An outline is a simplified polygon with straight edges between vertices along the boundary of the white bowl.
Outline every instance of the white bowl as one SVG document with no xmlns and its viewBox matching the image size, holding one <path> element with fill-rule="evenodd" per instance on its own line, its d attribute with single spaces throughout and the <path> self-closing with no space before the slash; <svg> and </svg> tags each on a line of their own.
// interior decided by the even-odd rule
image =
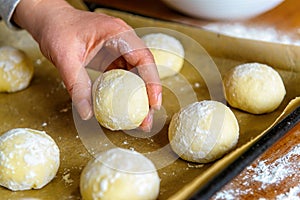
<svg viewBox="0 0 300 200">
<path fill-rule="evenodd" d="M 245 19 L 249 18 L 254 17 L 267 11 L 275 7 L 285 0 L 162 0 L 166 5 L 178 11 L 190 16 L 212 20 L 230 20 Z"/>
</svg>

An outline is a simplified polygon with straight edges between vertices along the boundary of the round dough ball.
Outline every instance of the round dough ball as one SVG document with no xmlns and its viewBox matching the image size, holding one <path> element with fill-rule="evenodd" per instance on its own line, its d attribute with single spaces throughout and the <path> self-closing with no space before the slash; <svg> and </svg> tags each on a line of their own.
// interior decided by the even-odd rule
<svg viewBox="0 0 300 200">
<path fill-rule="evenodd" d="M 170 144 L 175 153 L 185 160 L 200 163 L 207 163 L 215 160 L 219 158 L 236 146 L 239 136 L 239 126 L 234 114 L 228 107 L 221 103 L 216 101 L 212 101 L 204 100 L 206 101 L 196 102 L 185 107 L 173 116 L 170 123 L 168 135 L 169 135 Z"/>
<path fill-rule="evenodd" d="M 82 172 L 80 180 L 80 188 L 81 194 L 84 200 L 106 200 L 114 199 L 112 200 L 128 199 L 133 200 L 156 199 L 159 193 L 160 180 L 155 167 L 149 159 L 137 152 L 119 148 L 114 148 L 97 155 L 94 160 L 91 160 L 87 165 Z"/>
<path fill-rule="evenodd" d="M 286 93 L 285 87 L 283 82 L 280 76 L 277 71 L 270 67 L 266 65 L 258 63 L 248 63 L 237 66 L 228 72 L 224 77 L 224 83 L 226 95 L 226 99 L 231 106 L 254 114 L 261 114 L 271 112 L 275 110 L 281 103 Z"/>
<path fill-rule="evenodd" d="M 34 189 L 40 189 L 52 180 L 55 176 L 59 167 L 60 160 L 59 157 L 59 150 L 56 144 L 52 138 L 44 132 L 25 128 L 16 128 L 18 129 L 13 129 L 7 132 L 0 137 L 0 185 L 14 191 Z"/>
<path fill-rule="evenodd" d="M 171 76 L 175 75 L 180 72 L 184 62 L 184 49 L 182 45 L 179 40 L 178 40 L 172 36 L 161 33 L 151 33 L 153 34 L 148 34 L 143 36 L 142 39 L 145 43 L 152 53 L 157 66 L 158 72 L 161 79 Z"/>
<path fill-rule="evenodd" d="M 145 84 L 143 80 L 137 75 L 131 72 L 125 70 L 119 69 L 114 69 L 116 70 L 111 70 L 104 73 L 99 77 L 95 83 L 94 88 L 94 110 L 95 116 L 99 123 L 103 126 L 111 130 L 128 130 L 138 128 L 147 115 L 149 111 L 149 106 L 147 93 Z"/>
<path fill-rule="evenodd" d="M 18 49 L 8 46 L 2 46 L 4 47 L 0 47 L 0 92 L 15 92 L 27 88 L 33 76 L 34 69 L 31 61 L 24 52 Z"/>
</svg>

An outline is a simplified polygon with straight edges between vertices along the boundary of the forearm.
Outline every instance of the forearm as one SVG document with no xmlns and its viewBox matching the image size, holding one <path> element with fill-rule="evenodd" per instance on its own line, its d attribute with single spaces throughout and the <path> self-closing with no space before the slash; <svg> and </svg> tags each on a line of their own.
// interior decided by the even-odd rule
<svg viewBox="0 0 300 200">
<path fill-rule="evenodd" d="M 21 0 L 16 7 L 15 12 L 14 12 L 12 17 L 12 21 L 20 27 L 27 30 L 37 41 L 40 30 L 42 26 L 43 28 L 46 22 L 47 24 L 47 20 L 55 15 L 55 14 L 59 9 L 63 9 L 65 7 L 70 7 L 70 5 L 64 0 Z"/>
</svg>

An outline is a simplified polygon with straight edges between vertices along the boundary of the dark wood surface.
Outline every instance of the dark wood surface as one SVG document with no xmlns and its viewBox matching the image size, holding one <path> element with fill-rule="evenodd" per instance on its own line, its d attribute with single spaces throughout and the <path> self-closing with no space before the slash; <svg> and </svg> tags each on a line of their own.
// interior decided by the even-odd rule
<svg viewBox="0 0 300 200">
<path fill-rule="evenodd" d="M 245 169 L 235 178 L 221 189 L 212 199 L 228 199 L 233 197 L 235 199 L 258 199 L 262 198 L 267 199 L 283 199 L 296 200 L 300 198 L 300 173 L 299 175 L 300 165 L 300 123 L 299 123 L 287 133 L 283 137 Z"/>
</svg>

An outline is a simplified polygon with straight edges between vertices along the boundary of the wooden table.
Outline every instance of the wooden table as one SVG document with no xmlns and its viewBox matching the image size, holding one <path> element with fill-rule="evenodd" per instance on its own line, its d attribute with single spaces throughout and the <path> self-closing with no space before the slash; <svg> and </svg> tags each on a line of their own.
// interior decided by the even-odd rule
<svg viewBox="0 0 300 200">
<path fill-rule="evenodd" d="M 300 198 L 300 135 L 300 124 L 297 124 L 293 129 L 258 158 L 249 166 L 245 169 L 235 178 L 218 192 L 212 199 L 277 199 L 296 199 Z M 192 18 L 171 10 L 158 0 L 130 0 L 126 1 L 120 0 L 88 0 L 91 2 L 96 2 L 106 7 L 122 10 L 155 18 L 177 22 L 198 27 L 202 27 L 213 22 L 205 20 Z M 283 33 L 290 33 L 300 38 L 300 0 L 285 0 L 281 5 L 270 11 L 254 18 L 237 22 L 249 26 L 266 26 L 271 27 Z"/>
<path fill-rule="evenodd" d="M 254 161 L 251 165 L 246 168 L 236 177 L 219 191 L 212 199 L 258 199 L 262 198 L 269 199 L 284 199 L 295 200 L 300 198 L 300 176 L 299 172 L 300 166 L 300 122 L 296 126 L 264 153 Z"/>
</svg>

